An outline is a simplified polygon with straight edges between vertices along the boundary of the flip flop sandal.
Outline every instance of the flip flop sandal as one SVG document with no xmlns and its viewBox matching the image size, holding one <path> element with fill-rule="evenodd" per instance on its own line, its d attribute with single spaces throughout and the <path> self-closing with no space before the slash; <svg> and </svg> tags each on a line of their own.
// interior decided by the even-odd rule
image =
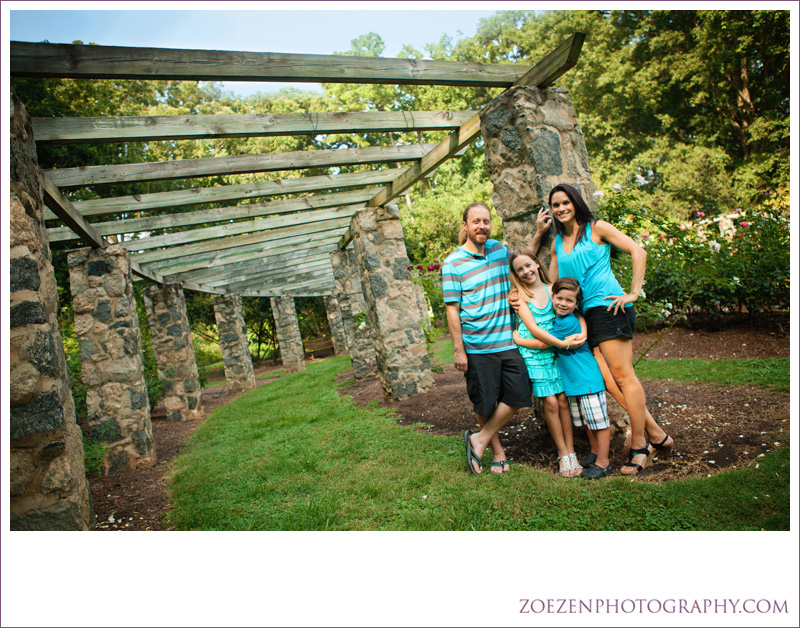
<svg viewBox="0 0 800 628">
<path fill-rule="evenodd" d="M 504 469 L 507 465 L 506 466 L 506 461 L 491 461 L 491 468 L 499 468 L 501 471 L 497 472 L 492 471 L 492 475 L 503 475 Z"/>
<path fill-rule="evenodd" d="M 477 463 L 478 469 L 482 469 L 482 461 L 475 453 L 470 441 L 471 432 L 469 430 L 465 430 L 463 434 L 463 439 L 465 443 L 467 466 L 470 472 L 474 475 L 479 475 L 481 471 L 475 471 L 475 470 L 472 464 L 473 461 Z"/>
<path fill-rule="evenodd" d="M 601 479 L 612 474 L 613 470 L 610 465 L 604 468 L 593 463 L 581 473 L 581 477 L 589 480 Z"/>
</svg>

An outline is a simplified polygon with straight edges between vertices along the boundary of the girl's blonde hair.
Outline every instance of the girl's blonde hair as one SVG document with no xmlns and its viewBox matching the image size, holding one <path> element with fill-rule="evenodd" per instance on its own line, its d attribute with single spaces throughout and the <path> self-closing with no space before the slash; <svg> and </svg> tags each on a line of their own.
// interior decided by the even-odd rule
<svg viewBox="0 0 800 628">
<path fill-rule="evenodd" d="M 533 295 L 518 277 L 513 265 L 513 263 L 519 256 L 526 256 L 538 263 L 538 273 L 541 280 L 544 284 L 549 285 L 549 282 L 544 272 L 542 264 L 538 258 L 530 249 L 524 248 L 514 250 L 509 259 L 510 275 L 512 284 L 518 291 L 521 299 L 524 303 L 528 303 L 533 297 Z"/>
</svg>

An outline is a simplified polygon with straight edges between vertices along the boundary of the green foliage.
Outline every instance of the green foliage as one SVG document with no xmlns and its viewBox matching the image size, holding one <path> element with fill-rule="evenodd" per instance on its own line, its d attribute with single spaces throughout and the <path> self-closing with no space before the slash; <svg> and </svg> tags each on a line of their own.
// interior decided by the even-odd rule
<svg viewBox="0 0 800 628">
<path fill-rule="evenodd" d="M 695 318 L 720 317 L 726 313 L 746 311 L 750 314 L 768 311 L 789 309 L 789 235 L 788 214 L 781 206 L 783 196 L 778 196 L 770 203 L 740 211 L 731 217 L 706 218 L 705 213 L 698 210 L 692 223 L 681 224 L 660 216 L 642 203 L 642 197 L 633 186 L 619 186 L 614 192 L 602 198 L 600 216 L 643 245 L 648 254 L 644 290 L 637 303 L 637 324 L 644 327 L 679 317 Z M 617 254 L 612 256 L 612 266 L 622 286 L 630 284 L 632 269 L 630 256 Z M 725 226 L 723 219 L 731 221 L 720 233 L 720 225 Z M 646 185 L 645 179 L 639 175 L 641 184 Z"/>
<path fill-rule="evenodd" d="M 618 476 L 599 482 L 562 482 L 559 477 L 517 464 L 512 478 L 472 477 L 464 469 L 463 444 L 459 438 L 437 436 L 396 424 L 396 417 L 384 409 L 359 407 L 338 392 L 336 377 L 350 365 L 345 357 L 310 363 L 305 371 L 281 377 L 213 412 L 186 443 L 186 453 L 176 459 L 170 487 L 172 510 L 168 513 L 169 523 L 180 530 L 769 530 L 789 530 L 789 445 L 759 459 L 759 467 L 720 473 L 711 478 L 680 479 L 659 484 L 635 483 Z"/>
<path fill-rule="evenodd" d="M 103 461 L 106 455 L 110 452 L 110 448 L 102 442 L 96 442 L 90 443 L 85 435 L 83 440 L 84 456 L 84 467 L 86 473 L 98 477 L 102 476 L 103 465 Z"/>
</svg>

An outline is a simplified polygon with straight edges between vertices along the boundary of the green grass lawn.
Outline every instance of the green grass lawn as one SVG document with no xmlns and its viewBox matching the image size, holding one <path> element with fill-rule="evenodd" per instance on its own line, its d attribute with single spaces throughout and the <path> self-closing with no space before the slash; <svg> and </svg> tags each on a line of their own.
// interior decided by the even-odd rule
<svg viewBox="0 0 800 628">
<path fill-rule="evenodd" d="M 463 442 L 458 438 L 439 436 L 396 424 L 392 416 L 377 406 L 358 408 L 349 397 L 339 397 L 336 376 L 349 366 L 349 358 L 341 357 L 308 364 L 307 369 L 267 384 L 214 411 L 187 442 L 186 452 L 173 462 L 170 490 L 174 509 L 168 513 L 168 523 L 182 530 L 789 530 L 789 447 L 784 447 L 760 460 L 759 467 L 721 473 L 714 476 L 649 484 L 617 476 L 598 482 L 568 480 L 521 465 L 514 465 L 510 474 L 496 477 L 487 473 L 474 478 L 466 470 Z M 436 358 L 446 362 L 448 342 L 435 344 Z"/>
</svg>

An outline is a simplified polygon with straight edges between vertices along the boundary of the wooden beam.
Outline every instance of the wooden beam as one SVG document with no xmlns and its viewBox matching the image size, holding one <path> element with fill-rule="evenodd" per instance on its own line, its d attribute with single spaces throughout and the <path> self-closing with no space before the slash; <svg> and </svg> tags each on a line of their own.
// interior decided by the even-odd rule
<svg viewBox="0 0 800 628">
<path fill-rule="evenodd" d="M 373 192 L 365 190 L 333 194 L 312 196 L 299 199 L 294 199 L 213 209 L 201 211 L 166 214 L 135 219 L 117 220 L 106 222 L 92 223 L 92 227 L 102 236 L 125 234 L 130 234 L 202 224 L 225 222 L 247 218 L 256 218 L 301 212 L 306 213 L 310 210 L 334 207 L 344 207 L 363 204 L 373 196 Z M 69 227 L 48 228 L 48 236 L 51 242 L 76 239 L 78 236 Z"/>
<path fill-rule="evenodd" d="M 308 243 L 308 236 L 304 237 L 302 242 L 306 247 L 299 246 L 292 242 L 293 238 L 278 241 L 278 246 L 271 242 L 234 248 L 208 253 L 169 259 L 150 263 L 149 267 L 166 276 L 196 270 L 214 268 L 222 268 L 240 263 L 246 263 L 251 260 L 262 259 L 269 263 L 273 261 L 288 260 L 311 253 L 324 251 L 329 253 L 335 250 L 338 237 L 335 235 L 321 241 Z"/>
<path fill-rule="evenodd" d="M 277 230 L 284 227 L 304 227 L 310 224 L 325 225 L 327 229 L 337 229 L 348 224 L 352 215 L 357 209 L 362 208 L 364 204 L 359 204 L 323 210 L 318 210 L 287 215 L 226 224 L 219 226 L 174 232 L 156 236 L 151 236 L 140 239 L 125 241 L 121 244 L 130 251 L 141 251 L 155 248 L 172 246 L 215 239 L 267 230 Z"/>
<path fill-rule="evenodd" d="M 419 161 L 413 165 L 382 189 L 368 204 L 371 207 L 381 206 L 399 196 L 430 172 L 449 159 L 475 139 L 480 133 L 480 114 L 476 113 L 456 131 L 452 133 Z M 576 33 L 547 56 L 523 76 L 526 83 L 514 83 L 545 87 L 550 84 L 558 77 L 575 65 L 586 35 Z M 348 232 L 339 244 L 341 250 L 349 244 L 352 235 Z"/>
<path fill-rule="evenodd" d="M 329 287 L 317 290 L 297 288 L 293 289 L 252 290 L 250 289 L 241 291 L 242 296 L 262 298 L 267 298 L 287 296 L 298 297 L 320 297 L 329 296 L 335 294 L 335 285 L 331 284 Z"/>
<path fill-rule="evenodd" d="M 586 35 L 582 33 L 575 33 L 557 48 L 545 57 L 525 74 L 514 82 L 514 85 L 527 85 L 542 88 L 549 86 L 558 78 L 575 66 L 579 57 Z"/>
<path fill-rule="evenodd" d="M 508 87 L 527 71 L 528 67 L 518 65 L 329 55 L 312 55 L 202 50 L 190 50 L 18 42 L 13 40 L 10 44 L 10 70 L 12 76 L 50 78 L 101 78 L 151 80 L 244 81 L 358 83 Z"/>
<path fill-rule="evenodd" d="M 230 283 L 224 288 L 231 292 L 240 292 L 247 289 L 260 290 L 272 288 L 284 289 L 317 288 L 325 286 L 333 286 L 334 282 L 332 273 L 327 277 L 321 277 L 316 273 L 313 272 L 292 278 L 276 281 L 257 281 L 250 284 L 248 282 Z"/>
<path fill-rule="evenodd" d="M 458 128 L 476 112 L 472 111 L 453 112 L 449 111 L 372 111 L 368 112 L 325 112 L 209 115 L 60 118 L 33 118 L 32 122 L 36 144 L 71 144 L 139 141 L 154 141 L 290 135 L 321 135 L 333 133 L 372 133 L 443 130 Z"/>
<path fill-rule="evenodd" d="M 311 225 L 304 225 L 265 232 L 256 232 L 214 240 L 141 252 L 136 254 L 135 259 L 146 262 L 181 259 L 185 260 L 197 255 L 215 255 L 227 249 L 241 251 L 243 247 L 276 243 L 281 245 L 288 243 L 298 247 L 304 244 L 315 244 L 322 241 L 340 237 L 346 225 L 336 228 L 324 223 L 315 223 Z M 136 248 L 128 248 L 132 251 L 136 252 Z"/>
<path fill-rule="evenodd" d="M 297 273 L 305 264 L 322 262 L 326 260 L 330 261 L 328 253 L 323 254 L 300 251 L 301 255 L 293 259 L 268 263 L 261 259 L 250 260 L 226 266 L 217 266 L 186 272 L 182 272 L 175 275 L 176 279 L 200 282 L 207 285 L 212 285 L 220 280 L 226 280 L 251 276 L 255 274 L 272 273 L 289 270 Z"/>
<path fill-rule="evenodd" d="M 228 276 L 204 280 L 204 284 L 217 287 L 224 286 L 235 291 L 243 287 L 265 281 L 271 283 L 280 283 L 298 281 L 302 279 L 323 278 L 327 281 L 333 281 L 333 273 L 329 259 L 308 264 L 305 268 L 291 269 L 285 269 L 278 271 L 255 271 L 235 276 Z"/>
<path fill-rule="evenodd" d="M 126 213 L 210 203 L 247 200 L 278 195 L 314 192 L 387 183 L 406 169 L 403 168 L 388 169 L 294 178 L 205 188 L 193 188 L 166 192 L 80 201 L 74 201 L 73 206 L 83 217 L 121 213 Z M 58 217 L 47 211 L 44 219 L 54 219 Z"/>
<path fill-rule="evenodd" d="M 273 154 L 241 155 L 131 164 L 103 165 L 49 170 L 48 174 L 54 183 L 60 187 L 78 187 L 99 184 L 167 180 L 225 175 L 374 163 L 392 163 L 420 159 L 433 148 L 431 143 L 410 145 L 355 148 L 336 150 L 299 151 Z"/>
<path fill-rule="evenodd" d="M 103 237 L 95 230 L 93 226 L 86 222 L 81 214 L 74 208 L 72 204 L 46 174 L 40 170 L 39 179 L 42 187 L 44 204 L 48 207 L 62 220 L 67 224 L 69 229 L 79 237 L 87 244 L 95 248 L 104 248 L 107 244 Z"/>
</svg>

